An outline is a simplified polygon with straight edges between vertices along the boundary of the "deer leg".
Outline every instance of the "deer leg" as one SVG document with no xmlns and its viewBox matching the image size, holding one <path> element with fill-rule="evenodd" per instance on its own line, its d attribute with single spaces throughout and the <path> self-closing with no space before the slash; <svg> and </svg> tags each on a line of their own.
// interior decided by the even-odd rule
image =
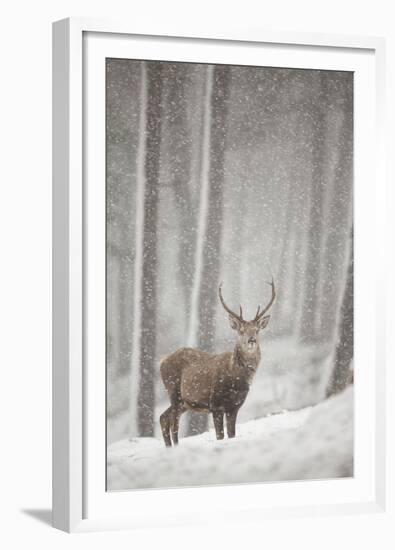
<svg viewBox="0 0 395 550">
<path fill-rule="evenodd" d="M 160 423 L 163 437 L 166 447 L 171 447 L 172 445 L 170 435 L 170 416 L 173 410 L 173 407 L 170 407 L 160 415 Z"/>
<path fill-rule="evenodd" d="M 234 410 L 232 411 L 226 412 L 226 420 L 227 432 L 228 438 L 234 438 L 236 433 L 236 421 L 238 410 Z"/>
<path fill-rule="evenodd" d="M 182 414 L 185 410 L 184 406 L 182 405 L 181 405 L 177 407 L 173 407 L 170 417 L 170 424 L 171 434 L 173 442 L 174 445 L 178 445 L 178 437 L 179 421 Z"/>
<path fill-rule="evenodd" d="M 217 440 L 222 440 L 224 437 L 224 413 L 221 411 L 214 411 L 213 413 L 213 417 Z"/>
</svg>

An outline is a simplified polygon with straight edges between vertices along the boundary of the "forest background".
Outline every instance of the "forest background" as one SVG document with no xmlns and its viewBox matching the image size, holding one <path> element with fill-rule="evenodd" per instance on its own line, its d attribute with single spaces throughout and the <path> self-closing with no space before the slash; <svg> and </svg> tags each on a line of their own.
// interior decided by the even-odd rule
<svg viewBox="0 0 395 550">
<path fill-rule="evenodd" d="M 151 436 L 159 433 L 158 417 L 168 402 L 159 375 L 159 358 L 185 345 L 213 351 L 232 349 L 235 339 L 218 299 L 218 284 L 222 280 L 225 299 L 235 310 L 242 303 L 245 318 L 253 317 L 258 304 L 267 302 L 271 289 L 265 284 L 273 275 L 278 293 L 269 326 L 262 338 L 262 364 L 239 419 L 243 421 L 287 409 L 297 409 L 322 401 L 327 395 L 343 388 L 349 380 L 353 353 L 353 253 L 352 238 L 353 76 L 347 72 L 209 65 L 109 59 L 106 66 L 107 160 L 107 430 L 108 444 L 128 436 Z M 182 420 L 181 433 L 195 434 L 207 429 L 207 416 L 194 414 Z"/>
</svg>

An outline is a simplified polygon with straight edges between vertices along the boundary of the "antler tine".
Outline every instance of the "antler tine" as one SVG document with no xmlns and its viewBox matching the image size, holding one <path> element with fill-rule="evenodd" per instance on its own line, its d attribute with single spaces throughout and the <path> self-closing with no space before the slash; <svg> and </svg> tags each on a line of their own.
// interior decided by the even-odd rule
<svg viewBox="0 0 395 550">
<path fill-rule="evenodd" d="M 242 314 L 242 309 L 240 305 L 240 315 L 238 315 L 229 308 L 226 304 L 223 298 L 222 293 L 222 281 L 219 286 L 219 297 L 223 307 L 228 313 L 230 315 L 240 320 L 241 321 L 243 321 Z"/>
<path fill-rule="evenodd" d="M 273 276 L 271 282 L 267 282 L 267 284 L 271 286 L 272 290 L 272 295 L 270 300 L 266 307 L 258 314 L 258 311 L 255 320 L 257 320 L 263 317 L 264 314 L 269 310 L 273 303 L 275 299 L 276 295 L 274 281 Z M 259 307 L 258 310 L 259 312 Z"/>
<path fill-rule="evenodd" d="M 260 309 L 261 306 L 259 304 L 257 310 L 254 320 L 255 322 L 258 318 L 259 313 Z"/>
</svg>

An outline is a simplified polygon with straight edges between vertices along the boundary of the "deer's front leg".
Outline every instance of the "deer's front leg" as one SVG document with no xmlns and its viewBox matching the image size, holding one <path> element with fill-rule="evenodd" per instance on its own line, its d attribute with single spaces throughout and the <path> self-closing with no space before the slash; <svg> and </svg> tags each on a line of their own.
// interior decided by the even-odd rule
<svg viewBox="0 0 395 550">
<path fill-rule="evenodd" d="M 222 440 L 224 437 L 224 413 L 221 411 L 213 411 L 213 417 L 217 440 Z"/>
<path fill-rule="evenodd" d="M 236 433 L 236 420 L 238 412 L 238 409 L 228 412 L 226 412 L 226 418 L 227 432 L 228 438 L 234 438 Z"/>
</svg>

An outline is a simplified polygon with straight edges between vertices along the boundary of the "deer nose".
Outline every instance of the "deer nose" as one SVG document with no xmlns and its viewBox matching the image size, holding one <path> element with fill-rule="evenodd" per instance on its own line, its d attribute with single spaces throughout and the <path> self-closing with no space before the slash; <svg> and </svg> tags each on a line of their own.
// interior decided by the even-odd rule
<svg viewBox="0 0 395 550">
<path fill-rule="evenodd" d="M 256 343 L 256 339 L 255 337 L 251 337 L 248 339 L 248 343 Z"/>
</svg>

